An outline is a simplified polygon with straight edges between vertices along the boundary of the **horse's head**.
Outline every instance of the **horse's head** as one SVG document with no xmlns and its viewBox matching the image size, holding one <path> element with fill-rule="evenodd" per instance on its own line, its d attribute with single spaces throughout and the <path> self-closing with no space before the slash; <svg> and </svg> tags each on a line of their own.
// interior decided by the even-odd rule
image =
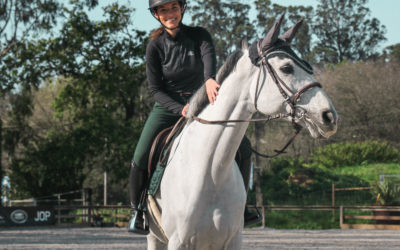
<svg viewBox="0 0 400 250">
<path fill-rule="evenodd" d="M 338 116 L 336 111 L 331 101 L 323 90 L 321 85 L 313 78 L 313 69 L 308 63 L 297 56 L 290 47 L 290 43 L 301 25 L 301 21 L 296 24 L 289 30 L 278 38 L 280 27 L 284 15 L 282 15 L 265 37 L 252 45 L 249 50 L 249 56 L 253 64 L 259 68 L 259 72 L 252 82 L 251 93 L 256 111 L 270 115 L 281 113 L 288 114 L 288 118 L 297 124 L 307 127 L 313 137 L 323 137 L 327 138 L 335 133 L 337 128 Z"/>
</svg>

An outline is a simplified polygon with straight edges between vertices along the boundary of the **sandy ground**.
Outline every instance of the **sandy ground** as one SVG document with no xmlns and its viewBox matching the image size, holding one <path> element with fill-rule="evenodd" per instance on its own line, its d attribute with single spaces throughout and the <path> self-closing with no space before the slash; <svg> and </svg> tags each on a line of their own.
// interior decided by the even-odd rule
<svg viewBox="0 0 400 250">
<path fill-rule="evenodd" d="M 285 230 L 263 229 L 245 229 L 243 236 L 243 250 L 272 249 L 382 249 L 400 249 L 400 231 L 390 230 L 341 230 L 337 229 L 331 230 Z M 146 249 L 146 238 L 129 233 L 123 228 L 63 228 L 55 227 L 37 228 L 0 228 L 0 249 L 91 249 L 95 250 L 102 249 Z"/>
</svg>

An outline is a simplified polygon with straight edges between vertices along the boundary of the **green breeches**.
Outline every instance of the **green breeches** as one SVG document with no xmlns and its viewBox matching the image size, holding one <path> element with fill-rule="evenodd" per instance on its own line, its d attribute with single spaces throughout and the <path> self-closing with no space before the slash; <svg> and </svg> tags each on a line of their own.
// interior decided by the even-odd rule
<svg viewBox="0 0 400 250">
<path fill-rule="evenodd" d="M 137 166 L 141 169 L 146 170 L 148 165 L 148 160 L 151 147 L 154 140 L 157 135 L 164 129 L 172 126 L 179 120 L 180 116 L 169 111 L 156 101 L 143 129 L 139 140 L 134 153 L 133 160 Z"/>
</svg>

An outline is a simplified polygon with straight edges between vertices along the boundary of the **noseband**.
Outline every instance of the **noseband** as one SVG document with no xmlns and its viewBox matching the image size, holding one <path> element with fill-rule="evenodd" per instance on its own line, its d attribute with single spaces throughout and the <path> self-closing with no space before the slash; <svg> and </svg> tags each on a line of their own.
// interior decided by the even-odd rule
<svg viewBox="0 0 400 250">
<path fill-rule="evenodd" d="M 267 122 L 271 120 L 290 117 L 292 125 L 295 130 L 295 133 L 289 140 L 281 150 L 274 150 L 275 155 L 266 155 L 258 152 L 251 148 L 250 148 L 256 155 L 268 158 L 276 157 L 284 152 L 303 128 L 295 121 L 296 117 L 296 109 L 298 109 L 297 103 L 302 94 L 315 87 L 323 88 L 319 82 L 313 82 L 303 87 L 296 92 L 292 91 L 282 79 L 278 75 L 268 61 L 269 57 L 276 53 L 282 53 L 280 51 L 276 52 L 278 48 L 291 46 L 287 43 L 277 46 L 275 46 L 265 51 L 262 50 L 261 45 L 261 39 L 257 44 L 257 48 L 259 59 L 257 66 L 259 65 L 259 72 L 257 78 L 256 88 L 254 96 L 254 106 L 257 112 L 266 116 L 266 118 L 245 120 L 218 120 L 210 121 L 194 116 L 193 119 L 205 124 L 221 124 L 231 122 L 261 122 L 259 121 Z M 287 114 L 280 113 L 272 116 L 263 114 L 257 107 L 257 97 L 260 87 L 260 79 L 261 73 L 265 68 L 270 75 L 284 99 L 284 102 L 288 104 L 291 110 L 291 112 Z M 282 51 L 285 54 L 292 58 L 295 63 L 309 73 L 312 75 L 313 71 L 310 65 L 304 61 L 302 62 L 298 59 L 288 53 Z M 300 119 L 306 114 L 303 112 L 299 119 Z M 284 86 L 290 95 L 283 88 Z"/>
</svg>

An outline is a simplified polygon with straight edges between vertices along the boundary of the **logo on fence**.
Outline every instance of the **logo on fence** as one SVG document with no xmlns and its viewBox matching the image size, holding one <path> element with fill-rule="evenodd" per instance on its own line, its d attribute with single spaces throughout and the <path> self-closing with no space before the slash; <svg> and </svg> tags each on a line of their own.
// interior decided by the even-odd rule
<svg viewBox="0 0 400 250">
<path fill-rule="evenodd" d="M 21 224 L 25 223 L 28 219 L 28 214 L 24 210 L 20 209 L 13 211 L 10 216 L 10 218 L 13 222 L 17 224 Z"/>
<path fill-rule="evenodd" d="M 48 221 L 51 216 L 51 212 L 49 211 L 37 211 L 37 215 L 34 219 L 34 221 L 39 222 L 39 221 L 41 222 Z"/>
</svg>

